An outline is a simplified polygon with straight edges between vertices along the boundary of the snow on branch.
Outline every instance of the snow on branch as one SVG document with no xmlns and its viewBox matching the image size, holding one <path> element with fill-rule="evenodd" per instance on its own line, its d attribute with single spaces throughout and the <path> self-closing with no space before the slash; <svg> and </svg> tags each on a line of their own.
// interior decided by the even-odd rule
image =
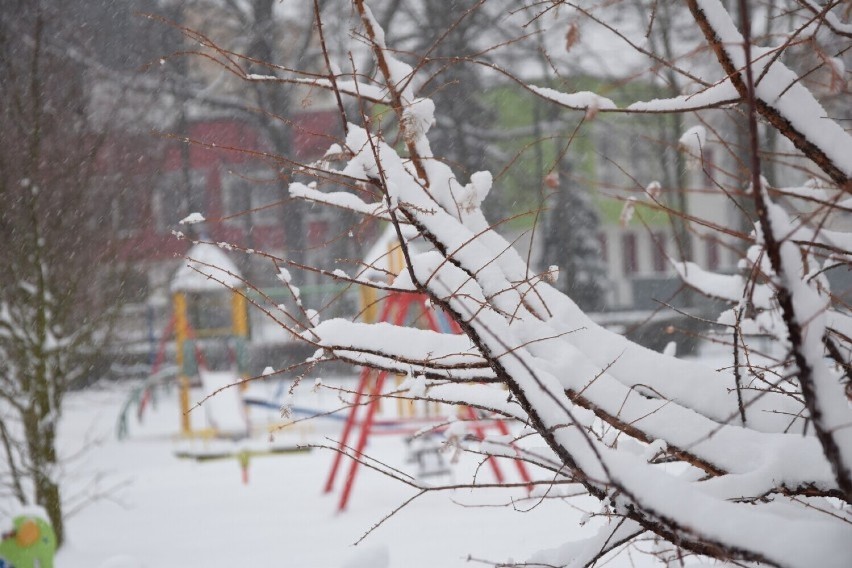
<svg viewBox="0 0 852 568">
<path fill-rule="evenodd" d="M 372 324 L 356 323 L 341 319 L 334 319 L 323 322 L 310 331 L 320 337 L 315 342 L 322 347 L 359 364 L 368 364 L 390 370 L 407 372 L 412 371 L 437 374 L 449 379 L 464 380 L 487 380 L 494 377 L 490 367 L 466 337 L 381 323 Z"/>
<path fill-rule="evenodd" d="M 317 203 L 330 205 L 365 215 L 386 220 L 390 220 L 386 205 L 379 203 L 368 203 L 351 193 L 342 191 L 332 192 L 323 192 L 303 183 L 295 182 L 290 184 L 289 191 L 291 197 L 303 199 Z"/>
<path fill-rule="evenodd" d="M 801 82 L 799 77 L 775 57 L 773 50 L 752 48 L 753 60 L 747 63 L 744 52 L 743 39 L 732 19 L 719 0 L 687 0 L 688 6 L 725 72 L 743 98 L 747 97 L 747 87 L 743 72 L 747 65 L 751 65 L 754 76 L 758 78 L 754 85 L 758 112 L 810 159 L 816 164 L 844 191 L 852 192 L 849 180 L 852 173 L 852 138 L 840 124 L 829 118 L 827 111 Z"/>
<path fill-rule="evenodd" d="M 666 99 L 656 99 L 649 101 L 634 102 L 627 107 L 628 111 L 647 112 L 685 112 L 719 107 L 736 103 L 741 99 L 731 80 L 726 79 L 692 94 Z"/>
<path fill-rule="evenodd" d="M 312 328 L 310 342 L 339 359 L 412 376 L 394 396 L 467 404 L 522 418 L 549 448 L 564 473 L 600 501 L 611 519 L 595 538 L 534 556 L 533 562 L 584 567 L 624 543 L 650 533 L 697 554 L 720 559 L 794 567 L 844 567 L 852 555 L 852 533 L 847 513 L 816 514 L 810 500 L 837 498 L 847 507 L 851 499 L 834 461 L 825 453 L 825 431 L 839 448 L 840 463 L 849 464 L 852 441 L 848 405 L 836 373 L 825 372 L 823 342 L 832 322 L 846 330 L 848 317 L 826 315 L 826 298 L 804 281 L 805 271 L 794 238 L 822 242 L 805 228 L 778 237 L 790 273 L 778 276 L 791 291 L 804 331 L 804 357 L 817 370 L 809 396 L 816 403 L 807 408 L 793 378 L 781 376 L 775 384 L 763 376 L 742 390 L 735 374 L 648 350 L 595 324 L 574 302 L 542 279 L 484 216 L 480 206 L 496 182 L 489 172 L 476 172 L 462 181 L 447 164 L 433 158 L 427 135 L 434 120 L 435 104 L 413 91 L 415 68 L 401 61 L 387 46 L 385 34 L 363 0 L 353 0 L 377 64 L 381 89 L 395 113 L 400 142 L 398 146 L 370 124 L 348 124 L 345 142 L 347 161 L 339 172 L 381 194 L 381 207 L 346 192 L 325 194 L 300 183 L 291 184 L 291 195 L 389 220 L 407 263 L 393 286 L 425 295 L 457 323 L 464 335 L 444 334 L 389 325 L 327 320 Z M 763 51 L 756 62 L 763 113 L 785 119 L 776 128 L 811 145 L 802 150 L 838 182 L 847 179 L 852 166 L 849 138 L 785 67 Z M 694 95 L 630 105 L 625 111 L 678 112 L 727 104 L 741 99 L 742 39 L 717 1 L 690 1 L 712 36 L 729 77 Z M 674 265 L 689 285 L 741 306 L 752 281 L 742 276 L 715 276 L 687 263 Z M 561 105 L 586 110 L 617 111 L 613 101 L 591 93 L 566 94 L 531 86 L 533 93 Z M 768 280 L 750 288 L 751 308 L 768 312 L 775 308 L 777 279 L 758 257 L 751 266 Z M 660 467 L 645 451 L 650 447 L 665 460 L 681 462 L 677 470 Z M 792 227 L 772 209 L 778 227 Z M 825 233 L 837 247 L 844 237 Z M 454 384 L 475 382 L 501 383 L 508 393 L 491 384 Z M 618 435 L 604 436 L 602 427 Z"/>
<path fill-rule="evenodd" d="M 591 92 L 586 91 L 568 94 L 560 92 L 550 88 L 528 86 L 530 90 L 545 99 L 557 103 L 562 106 L 578 110 L 586 110 L 591 109 L 607 111 L 608 110 L 616 109 L 617 105 L 611 100 Z"/>
<path fill-rule="evenodd" d="M 847 498 L 852 497 L 852 409 L 843 387 L 835 373 L 830 371 L 824 361 L 824 339 L 827 325 L 826 314 L 829 308 L 829 300 L 804 279 L 807 271 L 802 262 L 802 252 L 796 244 L 784 239 L 783 230 L 790 225 L 789 215 L 779 206 L 770 202 L 767 195 L 767 211 L 770 229 L 774 232 L 774 241 L 779 244 L 780 263 L 773 261 L 781 283 L 779 300 L 790 330 L 791 341 L 795 346 L 800 341 L 800 348 L 792 350 L 800 372 L 799 381 L 810 415 L 838 481 Z M 772 245 L 767 238 L 767 247 Z"/>
<path fill-rule="evenodd" d="M 524 85 L 532 92 L 544 99 L 569 109 L 599 112 L 654 113 L 688 112 L 721 107 L 739 102 L 740 97 L 730 80 L 725 80 L 692 94 L 666 99 L 655 99 L 648 101 L 637 101 L 623 108 L 618 107 L 612 100 L 588 91 L 572 93 L 564 93 L 551 88 L 547 88 L 530 85 Z"/>
</svg>

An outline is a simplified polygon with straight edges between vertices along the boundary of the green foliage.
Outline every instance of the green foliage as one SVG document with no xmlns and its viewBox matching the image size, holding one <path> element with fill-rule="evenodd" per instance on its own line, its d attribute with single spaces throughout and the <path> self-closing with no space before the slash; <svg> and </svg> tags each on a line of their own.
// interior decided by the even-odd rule
<svg viewBox="0 0 852 568">
<path fill-rule="evenodd" d="M 624 202 L 612 196 L 641 192 L 646 184 L 658 179 L 665 186 L 674 188 L 676 176 L 665 156 L 668 146 L 660 141 L 673 138 L 668 134 L 675 126 L 668 115 L 643 116 L 601 115 L 586 120 L 581 112 L 561 109 L 543 101 L 516 83 L 507 83 L 491 87 L 481 95 L 484 104 L 494 110 L 493 145 L 502 158 L 490 167 L 498 178 L 499 194 L 490 200 L 488 214 L 494 219 L 501 219 L 526 211 L 535 210 L 544 203 L 541 181 L 560 159 L 566 158 L 572 163 L 572 179 L 588 188 L 604 224 L 618 224 Z M 552 85 L 567 92 L 590 90 L 612 98 L 618 105 L 665 96 L 658 86 L 639 81 L 615 86 L 593 76 L 571 78 L 571 85 Z M 638 210 L 642 220 L 652 226 L 664 226 L 670 222 L 668 216 L 664 213 L 639 205 Z M 535 215 L 526 215 L 509 221 L 508 228 L 519 229 L 532 227 Z M 619 167 L 635 173 L 636 179 L 629 178 Z M 554 133 L 552 126 L 558 123 L 564 126 Z M 529 81 L 535 85 L 550 86 L 541 81 Z M 602 157 L 604 146 L 608 150 L 606 159 Z M 534 126 L 538 120 L 540 128 Z"/>
</svg>

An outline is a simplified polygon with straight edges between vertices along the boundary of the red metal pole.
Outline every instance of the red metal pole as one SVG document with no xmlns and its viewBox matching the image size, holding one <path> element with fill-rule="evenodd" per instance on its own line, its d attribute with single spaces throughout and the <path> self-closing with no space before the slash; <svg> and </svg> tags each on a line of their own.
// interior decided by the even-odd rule
<svg viewBox="0 0 852 568">
<path fill-rule="evenodd" d="M 371 369 L 364 367 L 361 372 L 353 404 L 347 416 L 343 431 L 334 456 L 332 466 L 324 488 L 324 493 L 328 493 L 332 491 L 337 472 L 341 462 L 344 450 L 356 420 L 362 396 L 367 387 L 368 379 L 371 374 Z"/>
<path fill-rule="evenodd" d="M 514 461 L 519 474 L 524 482 L 529 483 L 532 481 L 525 464 L 522 460 L 515 458 Z M 504 421 L 500 419 L 496 420 L 496 425 L 502 435 L 509 435 L 509 430 Z M 528 485 L 528 491 L 532 491 L 532 485 Z M 514 445 L 512 445 L 513 449 Z"/>
<path fill-rule="evenodd" d="M 372 396 L 368 406 L 367 415 L 362 426 L 355 450 L 354 458 L 351 462 L 350 467 L 341 496 L 338 506 L 338 511 L 341 512 L 345 510 L 353 485 L 358 466 L 360 465 L 359 459 L 362 455 L 364 450 L 369 436 L 375 414 L 379 404 L 379 399 L 385 378 L 389 374 L 385 371 L 381 371 L 378 376 L 371 396 Z"/>
<path fill-rule="evenodd" d="M 338 507 L 339 512 L 345 510 L 354 482 L 357 470 L 360 464 L 358 460 L 366 446 L 367 440 L 371 432 L 376 411 L 378 407 L 384 381 L 389 372 L 381 371 L 378 376 L 372 392 L 372 397 L 369 404 L 367 414 L 362 425 L 355 451 L 355 455 L 350 466 Z M 380 321 L 388 321 L 390 314 L 391 307 L 395 306 L 397 310 L 393 318 L 393 324 L 398 326 L 404 323 L 414 296 L 395 293 L 388 299 L 388 308 Z"/>
<path fill-rule="evenodd" d="M 364 392 L 366 391 L 369 377 L 372 373 L 371 368 L 364 367 L 361 372 L 353 403 L 348 415 L 342 432 L 340 441 L 338 442 L 336 455 L 334 456 L 332 466 L 324 488 L 324 493 L 328 493 L 332 491 L 337 472 L 338 470 L 353 427 L 356 422 L 357 415 L 360 408 L 360 403 Z M 393 294 L 387 298 L 380 314 L 379 321 L 387 321 L 395 299 L 396 294 Z"/>
<path fill-rule="evenodd" d="M 485 432 L 483 427 L 479 423 L 479 421 L 473 408 L 469 406 L 465 406 L 465 412 L 472 421 L 474 431 L 479 438 L 484 441 L 485 439 Z M 502 472 L 496 459 L 494 456 L 489 456 L 486 461 L 490 463 L 496 479 L 498 483 L 502 483 L 504 479 Z"/>
<path fill-rule="evenodd" d="M 150 371 L 150 376 L 155 375 L 165 360 L 166 352 L 166 346 L 169 335 L 175 325 L 176 318 L 172 316 L 164 329 L 160 340 L 155 358 Z M 152 396 L 151 390 L 153 386 L 149 386 L 143 390 L 137 410 L 137 418 L 141 423 L 144 412 L 147 405 Z"/>
</svg>

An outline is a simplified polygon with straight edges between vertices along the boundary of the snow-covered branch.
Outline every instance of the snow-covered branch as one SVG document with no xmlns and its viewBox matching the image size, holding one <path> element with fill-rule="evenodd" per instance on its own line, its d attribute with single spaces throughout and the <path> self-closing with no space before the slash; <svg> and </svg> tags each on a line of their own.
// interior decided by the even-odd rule
<svg viewBox="0 0 852 568">
<path fill-rule="evenodd" d="M 752 47 L 752 61 L 746 61 L 743 48 L 743 38 L 732 19 L 719 0 L 687 0 L 687 5 L 729 79 L 744 100 L 749 94 L 744 71 L 750 65 L 755 76 L 761 79 L 755 82 L 755 95 L 758 111 L 777 131 L 785 136 L 801 151 L 816 164 L 844 191 L 851 192 L 850 179 L 852 172 L 852 138 L 841 125 L 831 119 L 825 109 L 801 82 L 799 77 L 775 57 L 770 50 Z"/>
<path fill-rule="evenodd" d="M 406 263 L 392 287 L 421 294 L 455 321 L 462 335 L 444 334 L 381 323 L 329 320 L 312 327 L 306 340 L 338 359 L 410 376 L 395 396 L 471 405 L 522 418 L 548 447 L 566 473 L 601 503 L 613 519 L 593 539 L 537 555 L 531 564 L 588 566 L 624 543 L 650 533 L 693 553 L 718 559 L 794 567 L 844 567 L 852 555 L 849 478 L 852 455 L 852 422 L 841 373 L 825 364 L 826 336 L 850 336 L 849 314 L 830 308 L 818 267 L 810 266 L 805 245 L 838 254 L 848 251 L 847 235 L 792 221 L 781 208 L 767 201 L 763 212 L 771 219 L 772 233 L 757 231 L 745 267 L 751 275 L 715 276 L 686 261 L 675 266 L 688 285 L 737 305 L 720 320 L 735 332 L 735 350 L 748 343 L 742 337 L 758 331 L 790 343 L 799 375 L 780 365 L 775 377 L 755 374 L 743 386 L 740 371 L 715 371 L 702 364 L 651 351 L 596 324 L 567 296 L 550 285 L 487 220 L 480 207 L 497 182 L 489 171 L 472 172 L 465 180 L 434 155 L 427 135 L 440 108 L 416 91 L 416 70 L 387 46 L 385 34 L 363 0 L 353 0 L 376 61 L 381 95 L 394 111 L 399 144 L 367 120 L 348 122 L 345 141 L 346 163 L 337 173 L 375 192 L 376 203 L 367 203 L 349 190 L 325 193 L 301 183 L 290 184 L 291 195 L 389 221 Z M 847 192 L 852 165 L 851 139 L 790 70 L 767 50 L 755 49 L 748 63 L 740 34 L 718 0 L 694 0 L 688 4 L 727 75 L 689 95 L 630 104 L 623 112 L 692 112 L 751 100 L 743 70 L 749 64 L 760 79 L 753 91 L 760 114 Z M 589 92 L 565 94 L 549 88 L 528 87 L 540 97 L 561 106 L 593 112 L 619 111 L 612 100 Z M 786 289 L 794 311 L 780 320 L 773 314 Z M 835 515 L 816 512 L 810 502 L 841 504 Z M 763 248 L 777 251 L 785 266 L 763 259 Z M 676 468 L 660 467 L 661 460 L 679 463 Z"/>
</svg>

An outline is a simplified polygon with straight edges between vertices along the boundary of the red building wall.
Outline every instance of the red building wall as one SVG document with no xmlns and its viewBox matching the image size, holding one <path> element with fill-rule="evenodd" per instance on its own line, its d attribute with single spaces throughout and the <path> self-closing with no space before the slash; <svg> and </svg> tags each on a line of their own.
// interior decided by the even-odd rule
<svg viewBox="0 0 852 568">
<path fill-rule="evenodd" d="M 202 226 L 209 239 L 262 249 L 284 247 L 285 232 L 280 223 L 252 227 L 250 239 L 246 233 L 248 220 L 221 220 L 225 212 L 223 191 L 224 179 L 230 171 L 264 166 L 264 155 L 269 149 L 260 133 L 251 126 L 233 119 L 215 119 L 190 123 L 186 138 L 165 134 L 129 135 L 110 139 L 100 154 L 98 166 L 105 179 L 134 179 L 131 184 L 118 189 L 126 193 L 114 207 L 128 208 L 132 222 L 122 224 L 121 220 L 116 221 L 124 259 L 152 261 L 171 259 L 186 252 L 191 244 L 170 234 L 172 230 L 193 230 L 176 224 L 182 212 L 157 207 L 157 192 L 169 193 L 170 188 L 161 186 L 171 176 L 177 176 L 174 191 L 186 191 L 182 176 L 185 168 L 195 182 L 203 187 L 203 214 L 208 221 Z M 340 127 L 338 114 L 334 111 L 311 111 L 298 114 L 291 125 L 293 158 L 304 162 L 318 157 L 335 141 L 332 137 Z M 283 186 L 280 194 L 287 194 Z"/>
</svg>

